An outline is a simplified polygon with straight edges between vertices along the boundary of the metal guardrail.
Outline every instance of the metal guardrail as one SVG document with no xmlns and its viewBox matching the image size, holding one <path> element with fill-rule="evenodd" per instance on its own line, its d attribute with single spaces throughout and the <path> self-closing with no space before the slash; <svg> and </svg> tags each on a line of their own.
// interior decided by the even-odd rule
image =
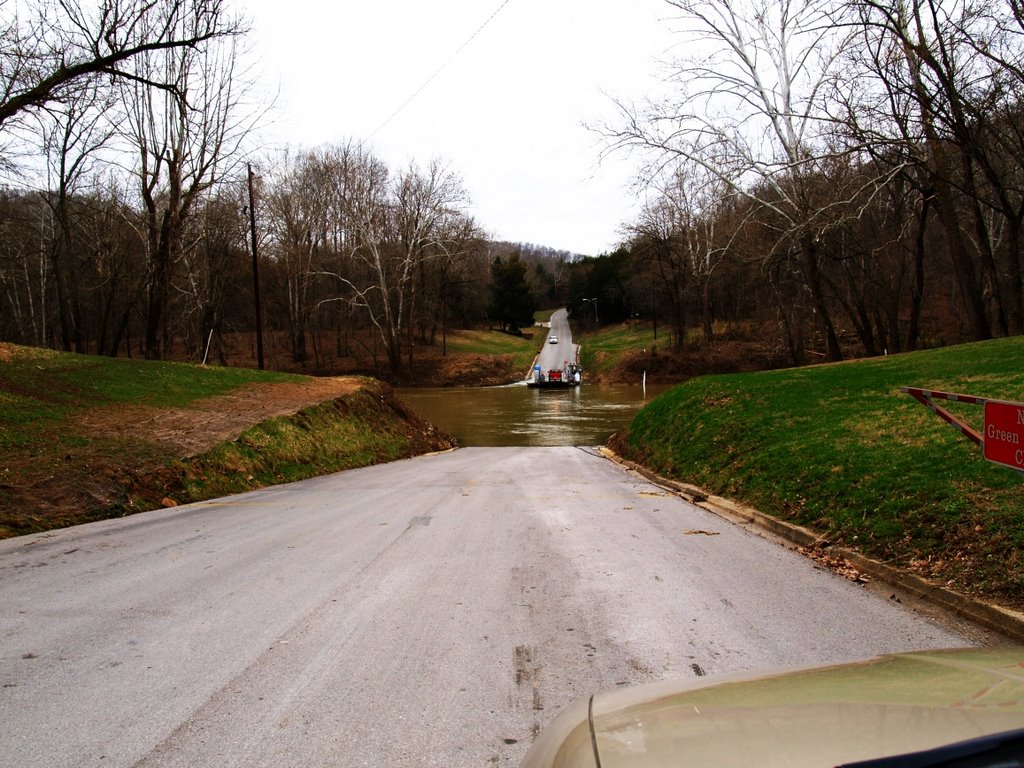
<svg viewBox="0 0 1024 768">
<path fill-rule="evenodd" d="M 1024 403 L 1011 402 L 960 394 L 902 386 L 900 391 L 910 395 L 967 438 L 981 447 L 987 460 L 1012 469 L 1024 476 Z M 942 400 L 983 406 L 985 410 L 983 432 L 979 432 L 953 413 L 933 401 Z"/>
<path fill-rule="evenodd" d="M 944 408 L 934 403 L 933 399 L 952 401 L 984 406 L 988 400 L 984 398 L 966 395 L 908 387 L 901 387 L 901 392 L 910 395 L 977 445 L 984 446 L 984 437 L 965 422 Z"/>
</svg>

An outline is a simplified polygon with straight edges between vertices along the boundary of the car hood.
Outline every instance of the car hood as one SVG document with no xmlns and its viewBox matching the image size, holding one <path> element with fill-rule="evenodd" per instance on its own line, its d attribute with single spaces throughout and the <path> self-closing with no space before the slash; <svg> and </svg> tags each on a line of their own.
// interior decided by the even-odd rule
<svg viewBox="0 0 1024 768">
<path fill-rule="evenodd" d="M 642 686 L 598 695 L 567 710 L 565 721 L 553 728 L 558 745 L 544 744 L 544 733 L 522 766 L 600 766 L 604 768 L 657 768 L 663 766 L 824 767 L 925 750 L 986 735 L 1024 727 L 1024 648 L 901 654 L 832 667 Z M 533 753 L 548 755 L 539 762 L 528 762 Z"/>
</svg>

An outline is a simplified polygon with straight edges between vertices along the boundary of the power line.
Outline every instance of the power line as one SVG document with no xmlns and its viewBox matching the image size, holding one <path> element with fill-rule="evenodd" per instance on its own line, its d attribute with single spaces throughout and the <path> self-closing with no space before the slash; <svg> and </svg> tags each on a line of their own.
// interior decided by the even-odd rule
<svg viewBox="0 0 1024 768">
<path fill-rule="evenodd" d="M 389 116 L 369 134 L 365 141 L 369 140 L 390 123 L 396 117 L 425 89 L 450 65 L 452 61 L 462 53 L 483 30 L 504 8 L 511 0 L 503 0 L 497 8 L 463 43 L 451 56 L 447 59 Z"/>
</svg>

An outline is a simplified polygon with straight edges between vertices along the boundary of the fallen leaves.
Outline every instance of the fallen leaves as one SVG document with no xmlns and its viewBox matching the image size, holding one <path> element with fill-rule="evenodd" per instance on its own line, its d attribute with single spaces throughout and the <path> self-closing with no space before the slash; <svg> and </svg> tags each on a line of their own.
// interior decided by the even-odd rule
<svg viewBox="0 0 1024 768">
<path fill-rule="evenodd" d="M 846 558 L 832 554 L 824 547 L 820 545 L 798 548 L 799 553 L 811 559 L 831 571 L 855 583 L 870 583 L 870 577 L 859 570 Z"/>
</svg>

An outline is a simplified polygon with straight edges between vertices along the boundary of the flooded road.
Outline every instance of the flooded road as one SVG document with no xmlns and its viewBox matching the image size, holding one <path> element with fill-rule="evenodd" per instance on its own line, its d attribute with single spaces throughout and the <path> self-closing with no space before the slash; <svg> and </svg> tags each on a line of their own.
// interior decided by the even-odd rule
<svg viewBox="0 0 1024 768">
<path fill-rule="evenodd" d="M 522 384 L 499 387 L 454 389 L 399 389 L 398 395 L 421 416 L 456 438 L 462 447 L 578 446 L 603 444 L 612 434 L 626 427 L 644 404 L 666 389 L 665 385 L 644 388 L 638 385 L 589 385 L 563 390 L 531 389 Z"/>
</svg>

